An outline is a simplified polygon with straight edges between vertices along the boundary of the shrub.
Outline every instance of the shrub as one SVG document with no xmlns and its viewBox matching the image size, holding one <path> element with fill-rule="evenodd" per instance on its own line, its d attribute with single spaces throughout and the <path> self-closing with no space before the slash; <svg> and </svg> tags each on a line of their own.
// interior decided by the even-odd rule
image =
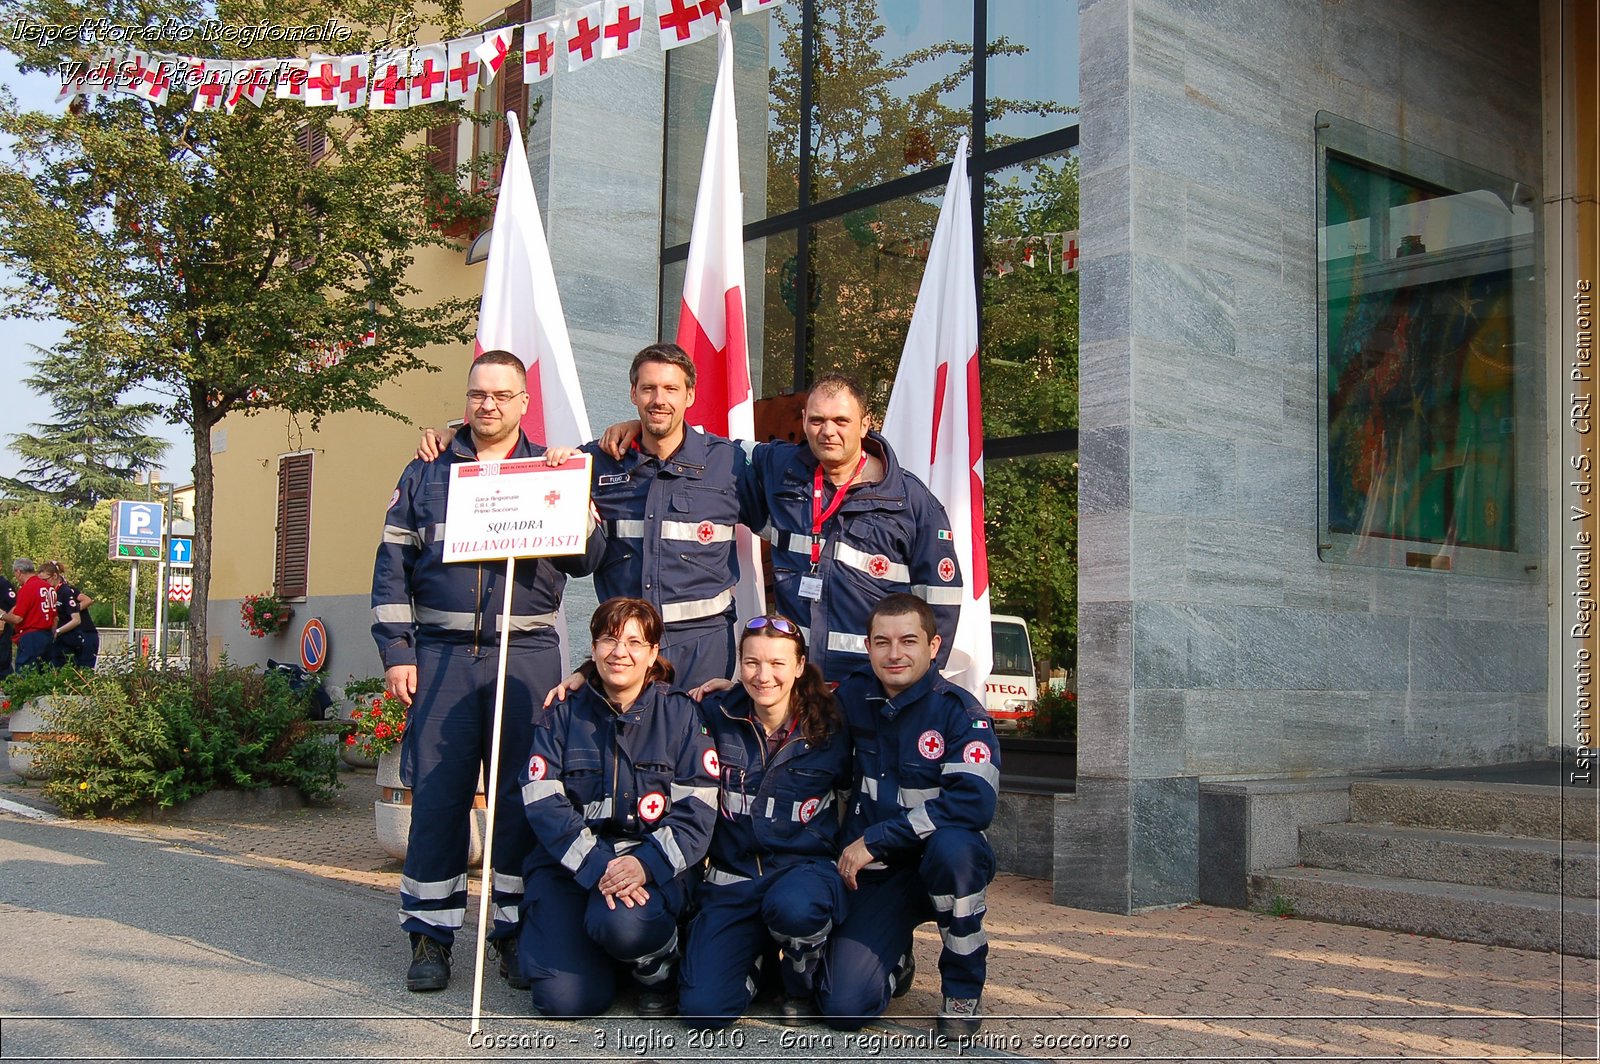
<svg viewBox="0 0 1600 1064">
<path fill-rule="evenodd" d="M 292 691 L 281 676 L 225 664 L 202 674 L 157 670 L 144 661 L 130 661 L 105 672 L 80 675 L 62 692 L 82 697 L 57 699 L 47 721 L 55 737 L 36 743 L 36 759 L 51 775 L 44 792 L 71 816 L 105 815 L 133 810 L 149 803 L 163 808 L 220 787 L 259 788 L 276 785 L 296 786 L 311 800 L 328 800 L 339 785 L 337 747 L 325 738 L 330 726 L 309 720 L 306 696 Z"/>
<path fill-rule="evenodd" d="M 1036 700 L 1034 715 L 1021 723 L 1020 733 L 1031 738 L 1076 740 L 1078 711 L 1076 691 L 1048 687 L 1041 690 Z"/>
</svg>

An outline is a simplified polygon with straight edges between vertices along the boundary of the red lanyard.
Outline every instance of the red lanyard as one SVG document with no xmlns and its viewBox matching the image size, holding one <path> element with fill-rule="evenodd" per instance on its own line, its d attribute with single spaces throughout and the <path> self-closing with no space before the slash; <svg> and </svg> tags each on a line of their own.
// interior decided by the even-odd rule
<svg viewBox="0 0 1600 1064">
<path fill-rule="evenodd" d="M 839 488 L 831 505 L 824 511 L 822 502 L 823 496 L 824 470 L 820 463 L 815 470 L 812 510 L 813 516 L 813 529 L 811 547 L 811 562 L 814 568 L 820 563 L 821 551 L 820 535 L 824 524 L 841 508 L 849 490 L 864 468 L 868 458 L 863 451 L 856 470 L 845 484 Z"/>
</svg>

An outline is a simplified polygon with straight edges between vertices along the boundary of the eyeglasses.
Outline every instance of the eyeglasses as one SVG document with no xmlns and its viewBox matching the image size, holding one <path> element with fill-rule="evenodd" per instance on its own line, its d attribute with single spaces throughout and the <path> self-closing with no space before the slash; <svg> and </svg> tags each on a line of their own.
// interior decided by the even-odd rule
<svg viewBox="0 0 1600 1064">
<path fill-rule="evenodd" d="M 773 628 L 782 633 L 804 639 L 798 626 L 786 618 L 779 616 L 759 616 L 748 622 L 746 626 L 747 630 L 757 630 L 768 627 Z"/>
<path fill-rule="evenodd" d="M 521 396 L 526 394 L 525 390 L 520 390 L 516 392 L 490 392 L 474 389 L 466 391 L 466 398 L 471 405 L 481 407 L 492 399 L 496 405 L 504 405 Z"/>
<path fill-rule="evenodd" d="M 607 655 L 620 648 L 631 657 L 637 657 L 646 653 L 654 644 L 638 639 L 620 640 L 613 636 L 608 635 L 597 638 L 594 642 L 595 651 L 600 655 Z"/>
</svg>

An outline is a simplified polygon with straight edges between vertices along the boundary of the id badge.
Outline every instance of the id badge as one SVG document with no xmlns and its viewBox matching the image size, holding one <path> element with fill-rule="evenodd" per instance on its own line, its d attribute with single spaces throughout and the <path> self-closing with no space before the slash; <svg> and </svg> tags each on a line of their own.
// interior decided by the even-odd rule
<svg viewBox="0 0 1600 1064">
<path fill-rule="evenodd" d="M 804 599 L 815 601 L 820 599 L 822 592 L 822 578 L 815 574 L 808 574 L 801 577 L 799 585 L 799 596 Z"/>
</svg>

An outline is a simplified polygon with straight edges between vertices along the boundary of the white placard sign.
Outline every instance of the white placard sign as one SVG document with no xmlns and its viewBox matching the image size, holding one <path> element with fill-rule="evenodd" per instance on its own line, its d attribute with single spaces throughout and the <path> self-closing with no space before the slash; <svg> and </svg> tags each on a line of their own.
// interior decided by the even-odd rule
<svg viewBox="0 0 1600 1064">
<path fill-rule="evenodd" d="M 444 562 L 459 562 L 578 554 L 585 548 L 590 496 L 590 456 L 581 453 L 556 468 L 540 457 L 452 465 L 445 531 Z"/>
</svg>

